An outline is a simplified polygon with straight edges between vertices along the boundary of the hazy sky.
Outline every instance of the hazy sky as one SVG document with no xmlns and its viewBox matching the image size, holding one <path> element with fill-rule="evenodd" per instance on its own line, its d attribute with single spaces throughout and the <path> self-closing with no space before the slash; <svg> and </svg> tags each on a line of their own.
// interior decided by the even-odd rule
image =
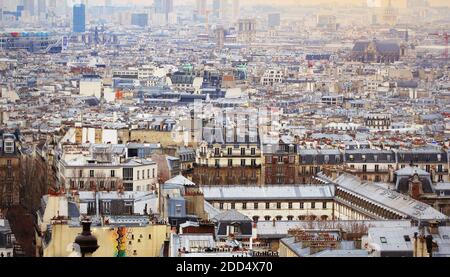
<svg viewBox="0 0 450 277">
<path fill-rule="evenodd" d="M 361 5 L 367 2 L 367 0 L 241 0 L 241 5 L 262 4 L 282 5 L 303 4 L 314 4 L 325 3 L 354 4 Z M 154 0 L 113 0 L 113 3 L 124 3 L 147 4 L 152 4 Z M 438 5 L 441 6 L 443 5 L 450 6 L 450 0 L 428 0 L 430 4 L 434 6 Z M 402 7 L 406 5 L 406 0 L 391 0 L 391 1 L 394 6 Z M 196 0 L 174 0 L 175 4 L 186 3 L 194 3 Z M 106 1 L 102 0 L 89 0 L 89 3 L 103 4 Z M 380 0 L 383 2 L 387 3 L 389 0 Z M 209 0 L 210 4 L 212 3 L 212 0 Z"/>
</svg>

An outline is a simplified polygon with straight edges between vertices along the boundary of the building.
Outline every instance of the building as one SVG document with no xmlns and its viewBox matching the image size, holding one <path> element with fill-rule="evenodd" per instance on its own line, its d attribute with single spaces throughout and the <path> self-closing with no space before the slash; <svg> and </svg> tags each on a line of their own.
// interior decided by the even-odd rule
<svg viewBox="0 0 450 277">
<path fill-rule="evenodd" d="M 145 27 L 148 26 L 148 14 L 146 13 L 133 13 L 131 19 L 131 24 L 137 26 L 141 27 Z"/>
<path fill-rule="evenodd" d="M 281 14 L 279 13 L 272 13 L 268 14 L 268 27 L 271 28 L 279 27 L 281 23 Z"/>
<path fill-rule="evenodd" d="M 91 229 L 97 238 L 99 247 L 92 255 L 94 257 L 158 257 L 165 240 L 168 236 L 170 228 L 166 224 L 149 220 L 149 216 L 131 215 L 122 214 L 120 215 L 109 215 L 103 218 L 101 223 L 93 222 Z M 42 206 L 37 213 L 36 248 L 37 256 L 44 257 L 68 257 L 73 255 L 74 251 L 78 247 L 73 242 L 82 229 L 80 222 L 81 210 L 78 208 L 77 203 L 64 196 L 49 195 L 44 197 Z M 111 203 L 111 210 L 115 206 Z"/>
<path fill-rule="evenodd" d="M 409 219 L 417 222 L 422 221 L 432 221 L 445 222 L 449 218 L 429 205 L 402 194 L 390 189 L 381 183 L 363 182 L 357 177 L 344 173 L 332 181 L 337 185 L 334 196 L 335 204 L 334 211 L 339 215 L 339 219 L 359 220 L 368 219 Z M 324 180 L 328 180 L 325 176 Z"/>
<path fill-rule="evenodd" d="M 369 114 L 365 117 L 364 121 L 364 125 L 370 129 L 373 130 L 379 131 L 386 130 L 391 128 L 391 115 L 389 114 L 376 114 L 372 113 L 374 114 Z"/>
<path fill-rule="evenodd" d="M 375 41 L 360 41 L 356 42 L 352 50 L 350 57 L 351 60 L 366 63 L 393 63 L 400 60 L 400 47 L 397 43 L 385 41 Z"/>
<path fill-rule="evenodd" d="M 263 187 L 246 185 L 248 186 L 205 186 L 201 187 L 205 201 L 208 201 L 212 206 L 220 211 L 236 210 L 256 222 L 261 221 L 270 221 L 275 220 L 279 221 L 308 220 L 330 220 L 335 216 L 333 206 L 334 186 L 320 185 L 315 186 L 307 185 L 268 185 Z"/>
<path fill-rule="evenodd" d="M 8 220 L 4 218 L 0 210 L 0 258 L 7 257 L 13 257 L 14 255 L 14 249 L 15 237 L 12 231 Z"/>
<path fill-rule="evenodd" d="M 267 184 L 293 184 L 298 183 L 298 180 L 296 172 L 297 152 L 297 148 L 292 137 L 285 136 L 280 138 L 278 142 L 271 144 L 267 142 L 263 144 L 263 161 L 264 183 Z"/>
<path fill-rule="evenodd" d="M 208 8 L 207 5 L 207 0 L 196 0 L 196 11 L 198 15 L 202 16 L 206 16 Z"/>
<path fill-rule="evenodd" d="M 254 41 L 256 34 L 256 20 L 254 19 L 239 19 L 237 26 L 238 36 L 238 40 L 244 43 L 250 43 Z"/>
<path fill-rule="evenodd" d="M 97 99 L 101 99 L 102 98 L 102 94 L 103 84 L 101 77 L 97 75 L 83 75 L 83 76 L 80 80 L 79 86 L 80 90 L 80 95 L 85 96 L 93 96 L 97 98 Z"/>
<path fill-rule="evenodd" d="M 74 33 L 84 33 L 86 30 L 86 6 L 83 4 L 75 4 L 73 7 L 73 29 L 72 29 Z"/>
<path fill-rule="evenodd" d="M 67 190 L 77 190 L 124 191 L 156 191 L 158 182 L 157 167 L 156 163 L 149 159 L 137 158 L 127 158 L 125 148 L 120 146 L 104 145 L 93 145 L 95 146 L 82 148 L 76 147 L 71 149 L 67 146 L 57 163 L 58 168 L 57 177 L 60 188 L 64 188 Z"/>
<path fill-rule="evenodd" d="M 275 84 L 279 84 L 283 82 L 284 80 L 284 72 L 281 70 L 266 70 L 264 74 L 261 78 L 261 84 L 265 86 L 274 86 Z"/>
<path fill-rule="evenodd" d="M 335 149 L 325 149 L 321 150 L 309 149 L 298 149 L 297 152 L 298 157 L 296 165 L 296 176 L 298 176 L 296 179 L 296 183 L 306 184 L 314 182 L 314 176 L 318 173 L 325 170 L 328 167 L 342 164 L 344 160 L 343 154 L 339 150 Z"/>
<path fill-rule="evenodd" d="M 38 52 L 41 53 L 60 53 L 62 49 L 61 43 L 62 39 L 56 35 L 48 32 L 4 32 L 0 34 L 0 49 L 8 50 L 9 51 L 26 50 L 32 53 Z"/>
<path fill-rule="evenodd" d="M 18 134 L 5 133 L 0 130 L 0 208 L 6 208 L 14 205 L 18 205 L 20 200 L 20 192 L 21 188 L 20 179 L 20 154 L 18 148 L 18 140 L 16 136 Z"/>
<path fill-rule="evenodd" d="M 250 132 L 249 135 L 238 135 L 236 124 L 235 127 L 229 128 L 209 128 L 207 127 L 203 128 L 202 139 L 197 149 L 197 160 L 193 175 L 193 181 L 199 185 L 211 185 L 215 184 L 219 185 L 228 184 L 232 185 L 237 184 L 260 184 L 261 180 L 261 149 L 258 131 Z M 248 126 L 250 118 L 246 117 L 244 125 Z"/>
<path fill-rule="evenodd" d="M 446 152 L 440 149 L 432 148 L 416 148 L 418 149 L 404 150 L 399 150 L 396 152 L 397 158 L 397 169 L 408 167 L 411 165 L 417 166 L 419 168 L 429 173 L 432 182 L 449 182 L 449 172 L 448 157 Z"/>
<path fill-rule="evenodd" d="M 395 152 L 387 150 L 363 149 L 345 150 L 345 165 L 353 175 L 360 177 L 363 180 L 378 182 L 393 182 L 393 173 L 396 167 Z"/>
</svg>

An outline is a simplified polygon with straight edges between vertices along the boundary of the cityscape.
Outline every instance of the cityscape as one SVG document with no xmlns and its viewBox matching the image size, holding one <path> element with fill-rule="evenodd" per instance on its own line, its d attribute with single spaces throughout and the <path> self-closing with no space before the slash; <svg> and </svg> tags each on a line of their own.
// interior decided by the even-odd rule
<svg viewBox="0 0 450 277">
<path fill-rule="evenodd" d="M 450 6 L 449 0 L 272 0 L 0 0 L 0 257 L 123 257 L 238 258 L 245 262 L 257 258 L 278 259 L 288 257 L 450 257 L 450 62 L 449 58 Z M 179 271 L 195 271 L 194 265 L 184 265 Z M 272 264 L 261 264 L 261 270 L 272 271 Z M 210 264 L 196 269 L 208 272 Z"/>
</svg>

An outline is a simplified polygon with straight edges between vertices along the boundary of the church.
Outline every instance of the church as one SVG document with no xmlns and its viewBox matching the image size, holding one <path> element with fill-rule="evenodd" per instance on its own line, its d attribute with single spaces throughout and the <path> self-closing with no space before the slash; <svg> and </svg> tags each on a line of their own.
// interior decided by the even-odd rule
<svg viewBox="0 0 450 277">
<path fill-rule="evenodd" d="M 399 45 L 394 42 L 379 41 L 373 40 L 375 41 L 360 41 L 356 42 L 352 50 L 351 56 L 350 60 L 367 63 L 373 62 L 380 63 L 392 63 L 400 59 L 400 54 L 401 50 Z"/>
</svg>

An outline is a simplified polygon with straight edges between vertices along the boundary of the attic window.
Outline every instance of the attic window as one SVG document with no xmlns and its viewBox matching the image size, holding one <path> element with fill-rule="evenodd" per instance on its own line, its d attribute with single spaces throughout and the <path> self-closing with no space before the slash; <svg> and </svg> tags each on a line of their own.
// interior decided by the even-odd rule
<svg viewBox="0 0 450 277">
<path fill-rule="evenodd" d="M 381 244 L 382 243 L 387 243 L 387 241 L 385 237 L 380 237 Z"/>
<path fill-rule="evenodd" d="M 408 235 L 404 235 L 404 238 L 405 242 L 410 242 L 411 240 L 409 236 Z"/>
</svg>

